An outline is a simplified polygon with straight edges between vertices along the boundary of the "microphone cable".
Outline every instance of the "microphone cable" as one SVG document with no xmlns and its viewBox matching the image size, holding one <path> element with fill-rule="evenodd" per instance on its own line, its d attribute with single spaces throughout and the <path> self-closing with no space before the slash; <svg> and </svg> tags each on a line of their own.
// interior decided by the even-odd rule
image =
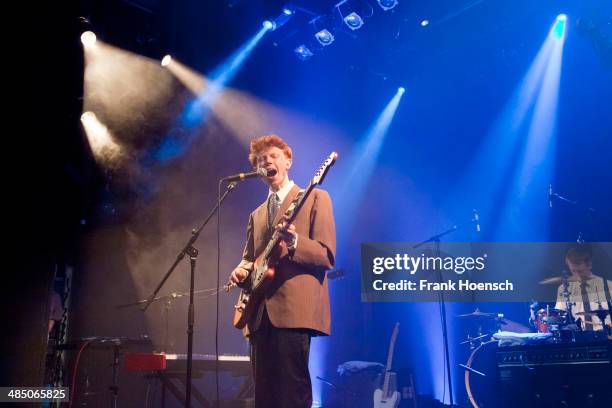
<svg viewBox="0 0 612 408">
<path fill-rule="evenodd" d="M 215 407 L 219 408 L 219 332 L 219 322 L 220 284 L 220 266 L 221 246 L 220 241 L 221 235 L 220 231 L 221 213 L 221 190 L 222 180 L 220 180 L 218 184 L 217 207 L 217 272 L 216 295 L 216 308 L 215 331 L 215 397 L 216 395 Z"/>
</svg>

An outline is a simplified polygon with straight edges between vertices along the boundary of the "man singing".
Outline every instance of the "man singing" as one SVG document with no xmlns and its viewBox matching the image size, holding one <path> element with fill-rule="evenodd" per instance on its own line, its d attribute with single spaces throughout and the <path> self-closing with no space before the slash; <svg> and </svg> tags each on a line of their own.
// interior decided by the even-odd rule
<svg viewBox="0 0 612 408">
<path fill-rule="evenodd" d="M 251 358 L 255 381 L 255 408 L 310 408 L 312 404 L 312 391 L 308 363 L 311 336 L 330 334 L 330 314 L 328 284 L 326 272 L 334 266 L 336 244 L 335 227 L 331 200 L 328 193 L 319 189 L 313 190 L 292 224 L 287 225 L 282 216 L 300 190 L 289 178 L 288 172 L 292 164 L 292 150 L 278 135 L 268 135 L 254 139 L 250 145 L 249 160 L 255 168 L 265 168 L 270 176 L 263 178 L 269 188 L 266 200 L 250 214 L 247 230 L 247 238 L 241 261 L 231 274 L 229 279 L 234 283 L 242 282 L 253 271 L 255 259 L 264 249 L 275 230 L 279 231 L 281 239 L 281 254 L 272 283 L 268 287 L 263 300 L 247 325 L 246 331 L 251 345 Z"/>
</svg>

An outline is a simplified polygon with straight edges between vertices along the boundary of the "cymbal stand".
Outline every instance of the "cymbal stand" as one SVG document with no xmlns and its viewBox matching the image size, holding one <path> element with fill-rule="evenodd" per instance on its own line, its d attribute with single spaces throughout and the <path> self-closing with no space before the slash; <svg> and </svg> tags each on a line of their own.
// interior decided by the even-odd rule
<svg viewBox="0 0 612 408">
<path fill-rule="evenodd" d="M 576 331 L 582 330 L 582 326 L 578 324 L 573 314 L 573 304 L 570 299 L 569 282 L 569 277 L 570 275 L 568 271 L 564 269 L 562 277 L 562 284 L 563 290 L 561 294 L 565 300 L 567 315 L 567 320 L 563 328 L 564 329 L 571 332 L 571 341 L 574 342 L 576 341 Z M 562 337 L 561 328 L 563 327 L 558 327 L 555 333 L 555 341 L 563 341 Z"/>
<path fill-rule="evenodd" d="M 110 388 L 112 394 L 111 403 L 111 408 L 117 408 L 119 387 L 118 384 L 118 370 L 120 354 L 120 347 L 121 343 L 118 341 L 113 342 L 113 352 L 112 375 L 112 385 L 108 388 Z"/>
<path fill-rule="evenodd" d="M 565 300 L 566 305 L 566 309 L 568 313 L 568 322 L 571 324 L 575 324 L 575 322 L 572 311 L 573 305 L 570 300 L 569 281 L 569 273 L 564 268 L 563 273 L 562 281 L 563 289 L 562 295 Z"/>
<path fill-rule="evenodd" d="M 164 311 L 165 329 L 163 347 L 162 351 L 163 353 L 167 353 L 168 352 L 169 340 L 169 318 L 170 310 L 172 306 L 172 297 L 168 297 L 165 299 L 164 306 Z"/>
<path fill-rule="evenodd" d="M 552 183 L 549 187 L 549 205 L 552 209 L 554 200 L 558 200 L 572 206 L 585 214 L 588 222 L 586 235 L 593 235 L 597 226 L 601 227 L 605 223 L 597 222 L 600 221 L 612 222 L 612 218 L 609 213 L 601 209 L 598 209 L 588 205 L 588 203 L 584 203 L 579 200 L 573 200 L 562 195 L 552 190 Z M 585 242 L 583 231 L 579 231 L 577 242 Z"/>
</svg>

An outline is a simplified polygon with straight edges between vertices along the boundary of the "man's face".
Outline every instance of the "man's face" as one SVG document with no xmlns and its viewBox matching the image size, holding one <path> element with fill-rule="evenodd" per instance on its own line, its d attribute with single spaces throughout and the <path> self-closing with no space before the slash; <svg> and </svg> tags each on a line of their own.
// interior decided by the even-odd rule
<svg viewBox="0 0 612 408">
<path fill-rule="evenodd" d="M 273 146 L 260 152 L 257 156 L 257 167 L 261 167 L 267 170 L 276 170 L 276 175 L 269 177 L 265 177 L 264 180 L 273 190 L 278 190 L 284 183 L 288 176 L 288 171 L 291 166 L 291 161 L 280 148 Z"/>
<path fill-rule="evenodd" d="M 592 261 L 588 260 L 580 262 L 573 262 L 566 258 L 566 263 L 572 274 L 582 280 L 589 278 L 592 274 Z"/>
</svg>

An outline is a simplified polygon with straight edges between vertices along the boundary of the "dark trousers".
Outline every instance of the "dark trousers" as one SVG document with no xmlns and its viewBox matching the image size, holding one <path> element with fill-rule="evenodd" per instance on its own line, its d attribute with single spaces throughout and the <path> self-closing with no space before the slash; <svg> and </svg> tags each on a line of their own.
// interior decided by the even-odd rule
<svg viewBox="0 0 612 408">
<path fill-rule="evenodd" d="M 311 334 L 308 330 L 275 328 L 270 322 L 265 310 L 259 330 L 250 335 L 251 351 L 251 359 L 255 382 L 255 408 L 311 408 L 312 402 L 312 392 L 310 375 L 308 367 Z"/>
</svg>

